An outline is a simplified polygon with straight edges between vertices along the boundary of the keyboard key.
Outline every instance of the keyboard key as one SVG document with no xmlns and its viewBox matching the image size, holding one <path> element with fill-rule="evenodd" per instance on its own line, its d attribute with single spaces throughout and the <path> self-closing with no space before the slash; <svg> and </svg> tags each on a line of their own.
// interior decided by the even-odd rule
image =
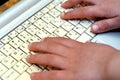
<svg viewBox="0 0 120 80">
<path fill-rule="evenodd" d="M 6 57 L 1 51 L 0 53 L 0 62 Z"/>
<path fill-rule="evenodd" d="M 80 24 L 84 26 L 85 28 L 89 28 L 92 24 L 93 23 L 87 20 L 83 20 L 79 22 L 81 23 Z"/>
<path fill-rule="evenodd" d="M 48 37 L 50 34 L 50 33 L 43 29 L 39 29 L 41 30 L 37 32 L 36 35 L 40 37 L 41 39 L 44 38 Z"/>
<path fill-rule="evenodd" d="M 4 52 L 4 55 L 9 56 L 9 54 L 11 54 L 15 49 L 11 46 L 8 44 L 7 44 L 0 49 L 0 50 L 3 54 Z"/>
<path fill-rule="evenodd" d="M 42 72 L 42 69 L 39 67 L 35 65 L 32 65 L 31 67 L 27 69 L 27 72 L 30 74 L 34 72 Z"/>
<path fill-rule="evenodd" d="M 75 40 L 81 35 L 76 32 L 77 31 L 72 30 L 66 35 L 69 39 L 70 38 Z"/>
<path fill-rule="evenodd" d="M 13 58 L 9 56 L 7 57 L 6 58 L 2 60 L 2 64 L 4 64 L 7 68 L 11 68 L 14 64 L 16 64 L 17 61 Z"/>
<path fill-rule="evenodd" d="M 60 27 L 64 28 L 67 32 L 68 31 L 72 30 L 74 26 L 68 22 L 66 22 Z"/>
<path fill-rule="evenodd" d="M 58 18 L 54 19 L 51 23 L 55 25 L 56 27 L 60 27 L 64 22 L 64 20 L 59 19 L 61 18 Z"/>
<path fill-rule="evenodd" d="M 46 7 L 50 10 L 56 6 L 52 3 L 50 4 Z"/>
<path fill-rule="evenodd" d="M 76 40 L 84 43 L 87 41 L 89 41 L 93 38 L 88 35 L 89 34 L 84 33 Z"/>
<path fill-rule="evenodd" d="M 30 77 L 30 75 L 26 72 L 25 72 L 19 76 L 16 80 L 21 80 L 25 79 L 26 80 L 31 80 Z"/>
<path fill-rule="evenodd" d="M 18 35 L 18 36 L 22 41 L 26 42 L 32 35 L 31 36 L 28 32 L 24 31 L 23 32 Z"/>
<path fill-rule="evenodd" d="M 15 29 L 18 33 L 19 33 L 25 30 L 25 27 L 21 26 L 19 26 L 19 27 Z"/>
<path fill-rule="evenodd" d="M 61 13 L 57 10 L 55 9 L 51 9 L 53 10 L 49 11 L 49 14 L 53 16 L 54 18 L 58 17 Z"/>
<path fill-rule="evenodd" d="M 2 75 L 8 70 L 7 67 L 6 67 L 0 63 L 0 77 Z"/>
<path fill-rule="evenodd" d="M 20 75 L 13 69 L 8 70 L 3 76 L 2 75 L 3 80 L 14 80 Z"/>
<path fill-rule="evenodd" d="M 38 20 L 34 23 L 35 26 L 41 29 L 48 24 L 44 21 L 40 19 Z"/>
<path fill-rule="evenodd" d="M 33 16 L 28 20 L 32 23 L 33 23 L 39 19 L 35 16 Z"/>
<path fill-rule="evenodd" d="M 27 54 L 29 54 L 28 45 L 30 44 L 27 42 L 25 43 L 23 43 L 20 47 L 20 49 L 26 53 Z"/>
<path fill-rule="evenodd" d="M 75 27 L 74 26 L 74 30 L 80 34 L 82 34 L 86 29 L 82 26 L 79 24 Z"/>
<path fill-rule="evenodd" d="M 18 34 L 15 30 L 13 31 L 9 34 L 7 35 L 12 38 L 13 38 L 17 36 Z"/>
<path fill-rule="evenodd" d="M 40 11 L 45 14 L 46 13 L 50 10 L 48 8 L 44 8 Z"/>
<path fill-rule="evenodd" d="M 58 28 L 54 33 L 61 37 L 65 36 L 67 34 L 67 30 L 66 32 L 63 28 Z"/>
<path fill-rule="evenodd" d="M 41 18 L 44 14 L 43 13 L 39 11 L 39 12 L 34 15 L 38 18 Z"/>
<path fill-rule="evenodd" d="M 28 67 L 24 62 L 20 61 L 16 64 L 15 64 L 13 68 L 20 73 L 23 73 Z"/>
<path fill-rule="evenodd" d="M 5 44 L 7 43 L 12 39 L 8 36 L 5 36 L 5 37 L 0 40 Z"/>
<path fill-rule="evenodd" d="M 30 43 L 35 42 L 40 40 L 40 38 L 38 36 L 34 35 L 32 37 L 28 39 L 29 44 Z"/>
<path fill-rule="evenodd" d="M 47 14 L 45 14 L 42 18 L 45 22 L 49 23 L 50 22 L 54 19 L 51 15 Z"/>
<path fill-rule="evenodd" d="M 0 48 L 4 45 L 1 41 L 0 43 Z"/>
<path fill-rule="evenodd" d="M 16 37 L 12 39 L 9 43 L 11 45 L 15 48 L 17 48 L 24 43 L 23 41 Z"/>
<path fill-rule="evenodd" d="M 48 31 L 50 33 L 54 32 L 57 28 L 57 27 L 51 24 L 49 24 L 45 26 L 44 29 Z"/>
<path fill-rule="evenodd" d="M 31 22 L 27 20 L 28 21 L 25 21 L 22 25 L 26 28 L 32 25 L 32 23 Z"/>
<path fill-rule="evenodd" d="M 40 30 L 38 29 L 40 28 L 35 27 L 37 26 L 32 25 L 25 30 L 28 32 L 29 32 L 29 34 L 33 35 Z"/>
<path fill-rule="evenodd" d="M 95 35 L 95 34 L 91 32 L 91 27 L 85 32 L 88 34 L 92 37 L 96 36 Z"/>
<path fill-rule="evenodd" d="M 80 21 L 78 20 L 69 20 L 70 23 L 76 26 L 78 25 Z"/>
<path fill-rule="evenodd" d="M 17 60 L 19 61 L 27 55 L 21 50 L 20 49 L 16 49 L 15 52 L 11 53 L 11 56 Z"/>
</svg>

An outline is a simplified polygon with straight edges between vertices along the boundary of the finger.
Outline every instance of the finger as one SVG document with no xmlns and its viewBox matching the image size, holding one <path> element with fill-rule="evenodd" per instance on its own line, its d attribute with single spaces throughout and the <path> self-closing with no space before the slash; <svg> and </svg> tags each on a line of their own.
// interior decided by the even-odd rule
<svg viewBox="0 0 120 80">
<path fill-rule="evenodd" d="M 69 0 L 67 1 L 61 5 L 63 8 L 70 8 L 76 6 L 76 5 L 81 3 L 82 0 Z"/>
<path fill-rule="evenodd" d="M 69 12 L 65 13 L 61 15 L 61 18 L 66 20 L 75 19 L 91 19 L 97 17 L 103 17 L 104 15 L 104 14 L 101 10 L 100 11 L 98 7 L 94 6 L 89 6 L 85 7 L 79 8 Z"/>
<path fill-rule="evenodd" d="M 114 29 L 120 28 L 120 24 L 119 21 L 120 21 L 119 17 L 114 17 L 116 18 L 107 19 L 99 21 L 93 24 L 92 29 L 91 27 L 92 32 L 96 33 L 100 33 L 108 31 Z"/>
<path fill-rule="evenodd" d="M 74 47 L 78 45 L 79 44 L 81 44 L 82 46 L 83 43 L 78 42 L 74 40 L 61 37 L 50 37 L 46 38 L 43 40 L 55 42 L 63 45 L 69 47 Z"/>
<path fill-rule="evenodd" d="M 33 73 L 30 75 L 31 79 L 32 80 L 74 80 L 73 77 L 73 75 L 69 73 L 66 71 L 67 72 L 63 71 L 50 71 L 48 72 L 41 72 Z M 67 76 L 66 77 L 66 75 L 67 75 Z"/>
<path fill-rule="evenodd" d="M 27 62 L 31 63 L 32 64 L 38 64 L 43 66 L 47 66 L 54 67 L 58 69 L 64 69 L 69 65 L 67 60 L 63 57 L 55 55 L 49 54 L 37 54 L 35 55 L 30 55 L 26 58 Z"/>
<path fill-rule="evenodd" d="M 65 56 L 69 53 L 70 49 L 70 48 L 58 43 L 50 41 L 44 40 L 40 42 L 36 42 L 32 43 L 28 46 L 29 50 L 37 52 L 44 52 L 48 53 L 55 54 L 62 56 Z"/>
</svg>

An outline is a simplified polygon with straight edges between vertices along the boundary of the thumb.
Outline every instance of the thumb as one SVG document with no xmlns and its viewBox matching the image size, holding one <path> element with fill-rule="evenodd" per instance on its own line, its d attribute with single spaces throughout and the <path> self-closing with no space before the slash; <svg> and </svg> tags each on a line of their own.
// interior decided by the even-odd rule
<svg viewBox="0 0 120 80">
<path fill-rule="evenodd" d="M 112 30 L 113 29 L 115 29 L 120 28 L 120 22 L 118 21 L 120 21 L 119 17 L 114 17 L 116 18 L 107 19 L 96 22 L 93 24 L 91 29 L 93 33 L 100 33 Z"/>
</svg>

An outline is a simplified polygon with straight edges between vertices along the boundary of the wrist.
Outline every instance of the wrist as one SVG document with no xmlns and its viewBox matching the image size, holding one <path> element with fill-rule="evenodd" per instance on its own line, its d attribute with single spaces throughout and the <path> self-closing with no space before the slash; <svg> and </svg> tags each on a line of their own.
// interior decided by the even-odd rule
<svg viewBox="0 0 120 80">
<path fill-rule="evenodd" d="M 110 61 L 110 63 L 108 65 L 108 74 L 109 80 L 120 80 L 120 51 L 116 51 L 118 52 L 116 53 L 115 54 Z"/>
</svg>

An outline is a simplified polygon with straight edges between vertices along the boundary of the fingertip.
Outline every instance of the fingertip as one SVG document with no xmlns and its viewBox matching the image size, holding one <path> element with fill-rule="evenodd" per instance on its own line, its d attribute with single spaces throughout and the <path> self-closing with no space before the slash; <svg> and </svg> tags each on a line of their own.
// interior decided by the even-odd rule
<svg viewBox="0 0 120 80">
<path fill-rule="evenodd" d="M 29 55 L 26 57 L 26 61 L 30 63 L 31 55 Z"/>
<path fill-rule="evenodd" d="M 98 33 L 99 29 L 99 26 L 95 24 L 94 24 L 91 29 L 92 32 L 94 33 Z"/>
</svg>

